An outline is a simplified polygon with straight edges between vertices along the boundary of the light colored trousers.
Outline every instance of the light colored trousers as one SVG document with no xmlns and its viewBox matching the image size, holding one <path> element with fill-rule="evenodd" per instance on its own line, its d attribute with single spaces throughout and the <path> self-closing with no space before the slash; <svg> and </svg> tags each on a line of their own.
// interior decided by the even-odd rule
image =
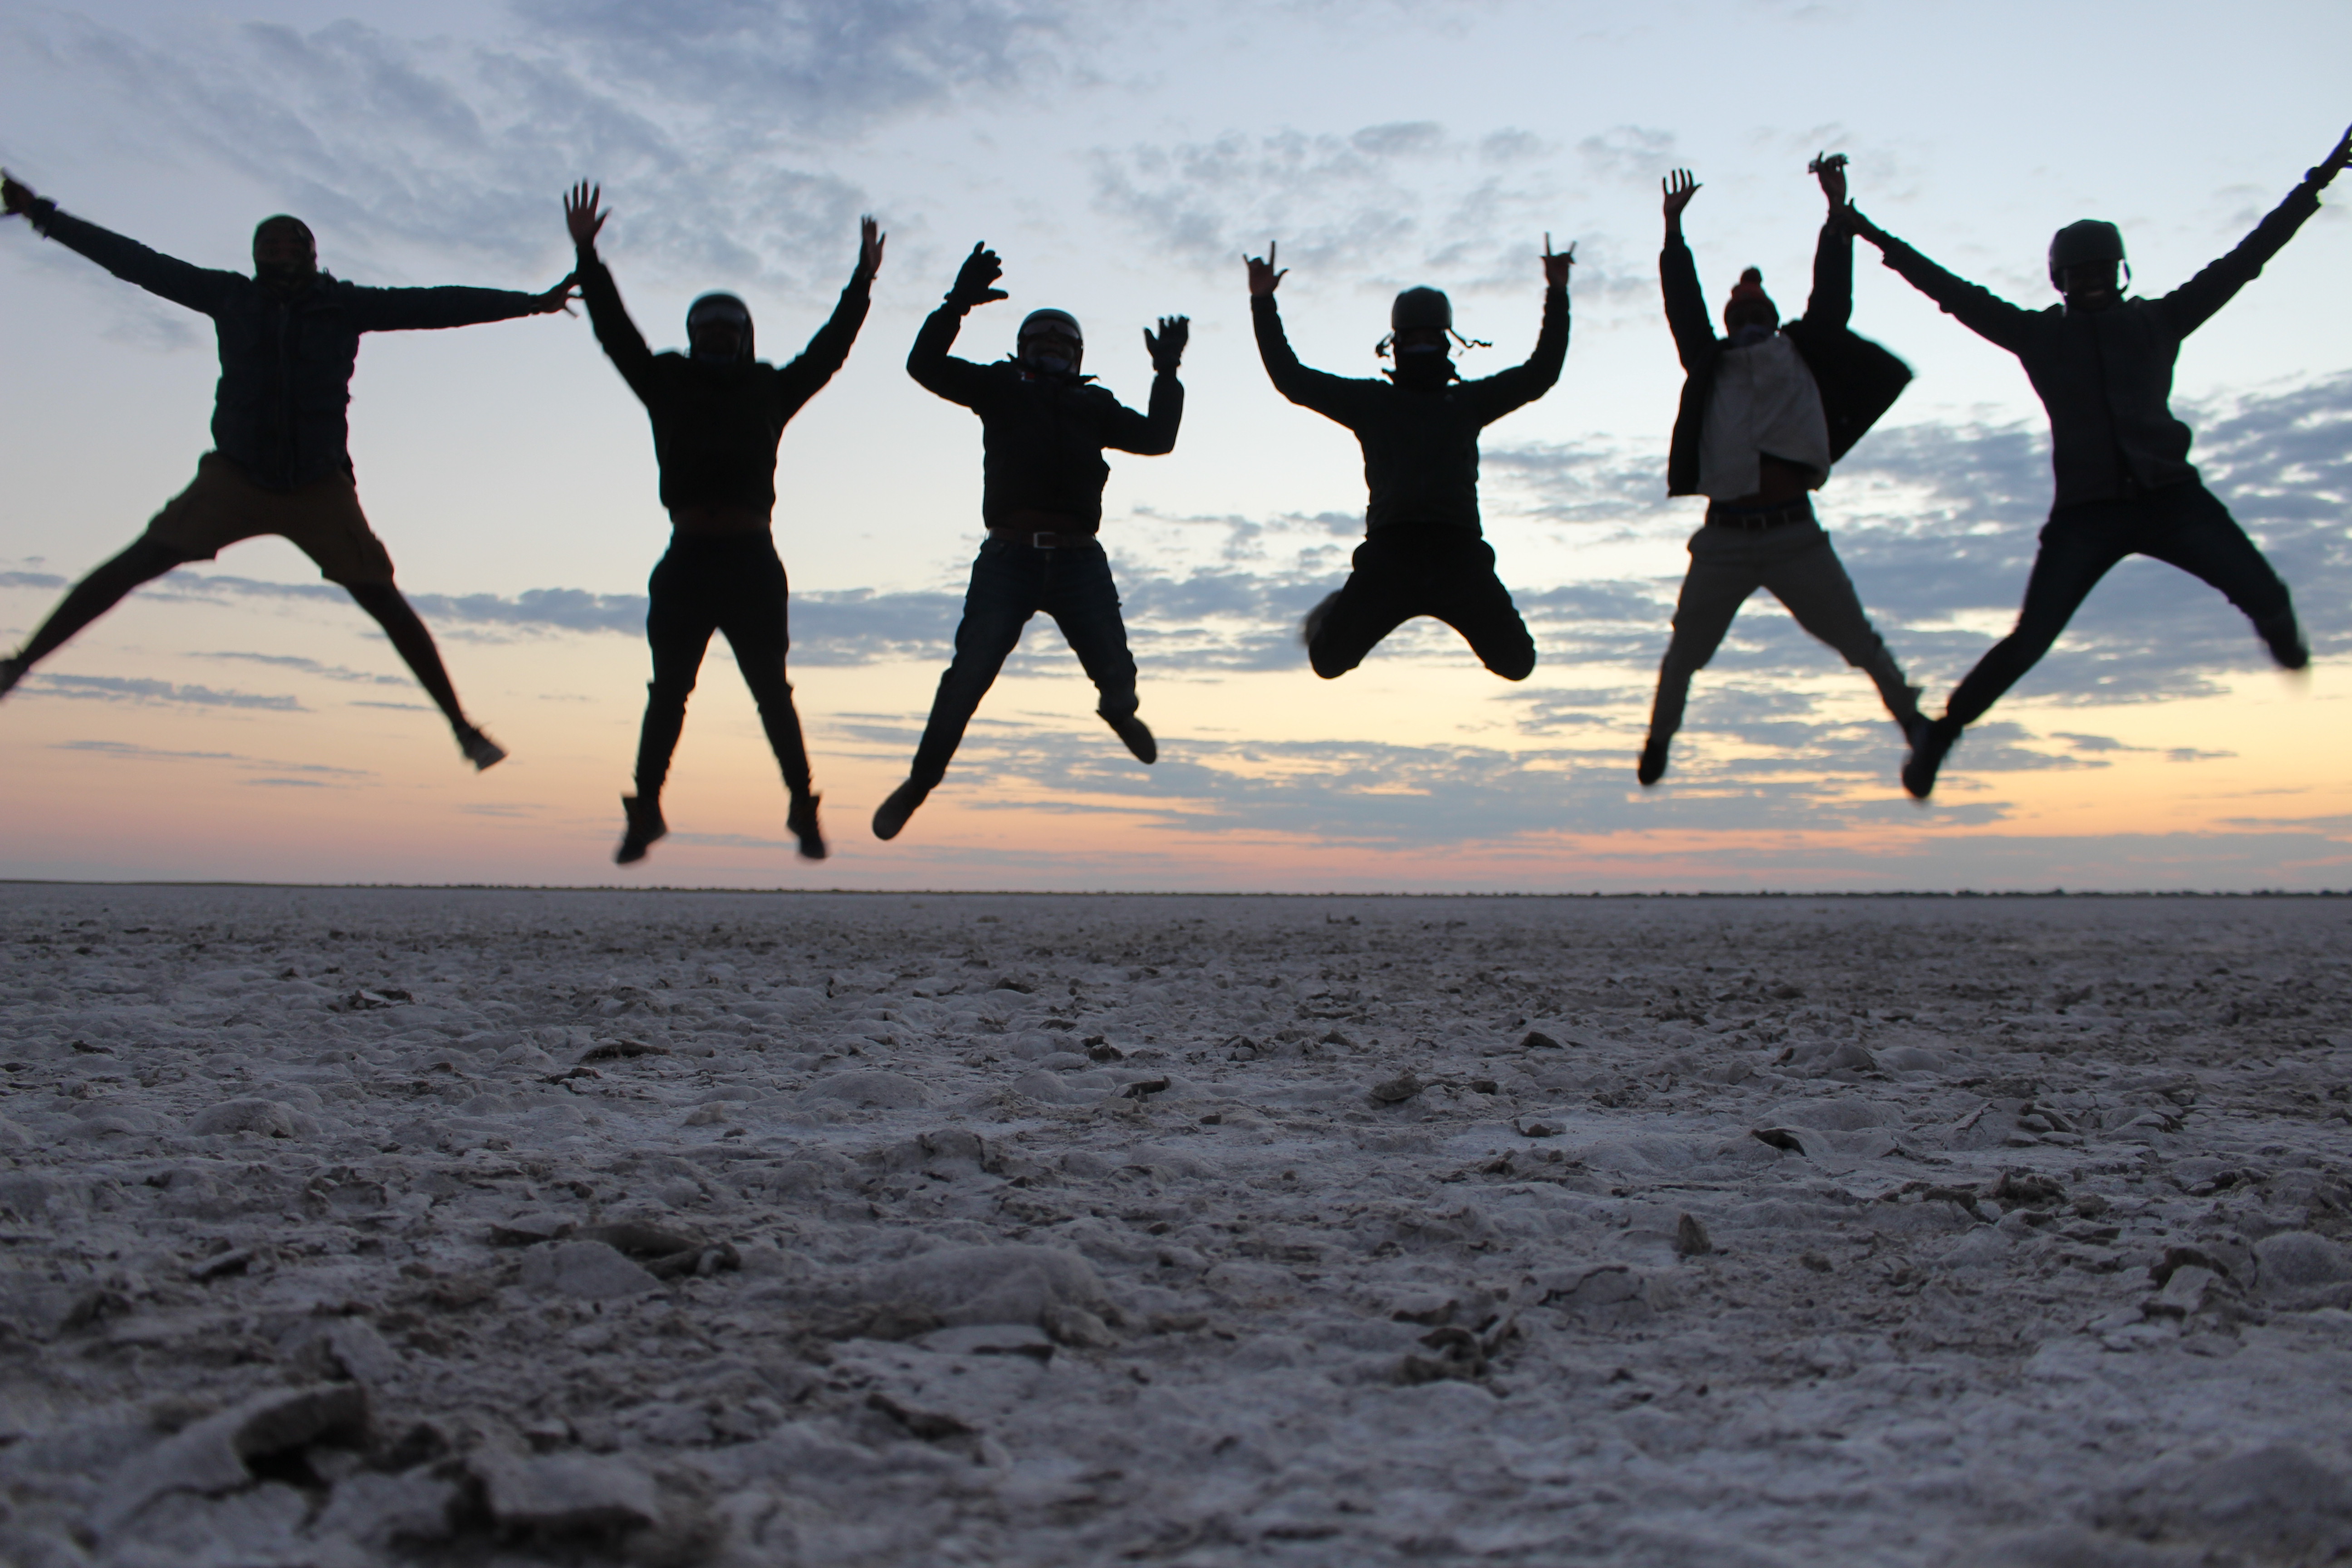
<svg viewBox="0 0 2352 1568">
<path fill-rule="evenodd" d="M 1692 677 L 1711 659 L 1744 602 L 1759 587 L 1771 591 L 1802 628 L 1872 677 L 1891 715 L 1905 725 L 1918 715 L 1916 695 L 1869 620 L 1827 534 L 1815 521 L 1751 531 L 1722 525 L 1702 526 L 1688 542 L 1692 560 L 1673 619 L 1673 636 L 1663 661 L 1650 729 L 1651 742 L 1665 742 L 1681 727 Z"/>
</svg>

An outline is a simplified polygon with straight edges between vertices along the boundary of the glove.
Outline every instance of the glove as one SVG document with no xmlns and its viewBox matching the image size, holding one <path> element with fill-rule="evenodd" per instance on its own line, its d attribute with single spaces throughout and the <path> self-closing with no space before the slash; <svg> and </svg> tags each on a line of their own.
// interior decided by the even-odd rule
<svg viewBox="0 0 2352 1568">
<path fill-rule="evenodd" d="M 1003 272 L 1000 258 L 983 243 L 977 244 L 962 264 L 953 285 L 946 296 L 946 302 L 966 308 L 1009 298 L 1007 292 L 992 287 Z"/>
<path fill-rule="evenodd" d="M 1189 339 L 1189 318 L 1184 316 L 1160 317 L 1157 337 L 1149 328 L 1143 334 L 1156 373 L 1170 374 L 1176 374 Z"/>
</svg>

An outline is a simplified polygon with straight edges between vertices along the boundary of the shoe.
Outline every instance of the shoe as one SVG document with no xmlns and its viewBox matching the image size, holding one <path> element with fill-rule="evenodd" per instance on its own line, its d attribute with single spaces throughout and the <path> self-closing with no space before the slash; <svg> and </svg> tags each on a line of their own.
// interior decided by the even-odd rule
<svg viewBox="0 0 2352 1568">
<path fill-rule="evenodd" d="M 2255 621 L 2255 629 L 2264 641 L 2276 663 L 2284 669 L 2299 672 L 2308 667 L 2309 652 L 2293 609 L 2289 608 Z"/>
<path fill-rule="evenodd" d="M 622 799 L 626 823 L 624 837 L 614 854 L 614 863 L 625 865 L 643 860 L 652 844 L 666 837 L 667 830 L 657 798 L 646 799 L 625 795 Z"/>
<path fill-rule="evenodd" d="M 1670 741 L 1653 739 L 1646 742 L 1637 762 L 1637 782 L 1645 788 L 1655 784 L 1667 771 Z"/>
<path fill-rule="evenodd" d="M 1311 647 L 1318 637 L 1333 608 L 1340 596 L 1339 592 L 1336 591 L 1328 595 L 1305 616 L 1301 627 L 1301 641 Z"/>
<path fill-rule="evenodd" d="M 1133 711 L 1122 716 L 1099 713 L 1134 756 L 1146 764 L 1156 763 L 1157 752 L 1156 739 L 1149 728 Z"/>
<path fill-rule="evenodd" d="M 818 811 L 821 796 L 814 792 L 793 796 L 786 820 L 788 827 L 798 840 L 798 855 L 804 859 L 817 862 L 825 859 L 829 852 L 819 826 Z"/>
<path fill-rule="evenodd" d="M 896 837 L 931 790 L 910 778 L 897 788 L 876 811 L 872 819 L 872 829 L 876 837 L 886 841 Z"/>
<path fill-rule="evenodd" d="M 487 770 L 507 758 L 507 752 L 478 729 L 465 724 L 458 729 L 457 737 L 464 756 L 480 772 Z"/>
<path fill-rule="evenodd" d="M 26 672 L 26 668 L 21 659 L 14 657 L 0 660 L 0 697 L 4 697 L 16 686 Z"/>
<path fill-rule="evenodd" d="M 1945 716 L 1919 724 L 1910 753 L 1901 770 L 1902 785 L 1915 798 L 1925 801 L 1932 793 L 1942 761 L 1960 735 L 1962 726 Z"/>
</svg>

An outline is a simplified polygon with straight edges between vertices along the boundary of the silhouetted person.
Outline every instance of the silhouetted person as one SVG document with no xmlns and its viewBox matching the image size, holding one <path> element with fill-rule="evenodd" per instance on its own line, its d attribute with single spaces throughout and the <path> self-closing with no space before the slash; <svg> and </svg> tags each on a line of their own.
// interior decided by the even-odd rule
<svg viewBox="0 0 2352 1568">
<path fill-rule="evenodd" d="M 1947 272 L 1848 207 L 1853 231 L 1881 248 L 1887 265 L 1976 332 L 2018 357 L 2050 417 L 2055 493 L 2014 630 L 1983 657 L 1948 699 L 1945 713 L 1922 728 L 1902 771 L 1906 788 L 1917 798 L 1930 795 L 1941 763 L 1966 726 L 1979 719 L 2045 654 L 2102 576 L 2134 552 L 2173 564 L 2218 588 L 2249 617 L 2280 667 L 2301 670 L 2309 658 L 2286 585 L 2187 460 L 2194 435 L 2168 407 L 2174 366 L 2182 342 L 2249 282 L 2318 207 L 2318 195 L 2352 158 L 2351 131 L 2233 250 L 2161 299 L 2126 298 L 2123 239 L 2113 223 L 2084 219 L 2059 230 L 2049 246 L 2049 274 L 2064 304 L 2031 311 Z"/>
<path fill-rule="evenodd" d="M 280 215 L 263 221 L 254 234 L 255 276 L 197 268 L 64 213 L 16 180 L 0 177 L 0 204 L 45 235 L 154 294 L 210 316 L 216 323 L 221 370 L 212 426 L 215 449 L 200 458 L 194 480 L 157 514 L 142 538 L 79 583 L 16 656 L 0 661 L 0 696 L 29 669 L 139 585 L 245 539 L 273 533 L 289 539 L 374 618 L 447 720 L 467 760 L 484 770 L 506 754 L 466 718 L 429 633 L 394 583 L 394 564 L 360 508 L 347 444 L 349 384 L 362 332 L 460 326 L 557 311 L 571 295 L 571 279 L 538 294 L 471 288 L 388 289 L 355 286 L 320 270 L 312 234 L 299 219 Z"/>
<path fill-rule="evenodd" d="M 919 331 L 907 363 L 909 374 L 928 390 L 972 410 L 982 420 L 984 454 L 982 515 L 988 534 L 974 562 L 950 666 L 942 676 L 908 778 L 876 809 L 872 829 L 880 839 L 892 839 L 941 780 L 971 718 L 1034 614 L 1051 615 L 1098 691 L 1098 714 L 1142 763 L 1156 761 L 1156 741 L 1138 714 L 1137 674 L 1106 553 L 1097 540 L 1108 449 L 1162 456 L 1174 447 L 1184 400 L 1177 372 L 1189 334 L 1188 317 L 1167 317 L 1143 336 L 1155 373 L 1146 414 L 1129 409 L 1081 371 L 1084 344 L 1079 322 L 1066 311 L 1033 310 L 1019 326 L 1014 357 L 982 366 L 949 354 L 964 315 L 973 307 L 1009 297 L 993 285 L 1003 271 L 996 253 L 976 244 L 945 298 Z"/>
<path fill-rule="evenodd" d="M 1812 163 L 1831 208 L 1817 242 L 1812 289 L 1804 316 L 1783 326 L 1756 268 L 1746 268 L 1722 312 L 1728 338 L 1717 337 L 1682 227 L 1682 214 L 1699 186 L 1685 169 L 1663 183 L 1665 239 L 1659 261 L 1665 311 L 1687 377 L 1669 448 L 1668 494 L 1708 497 L 1705 522 L 1688 542 L 1693 562 L 1681 589 L 1637 778 L 1646 787 L 1664 775 L 1694 674 L 1711 659 L 1742 605 L 1759 587 L 1769 590 L 1804 629 L 1868 674 L 1907 738 L 1920 721 L 1916 695 L 1874 627 L 1809 500 L 1837 461 L 1893 403 L 1911 376 L 1902 361 L 1850 331 L 1853 247 L 1839 214 L 1845 198 L 1844 157 L 1839 154 Z"/>
<path fill-rule="evenodd" d="M 577 249 L 577 274 L 599 343 L 648 412 L 660 475 L 660 497 L 674 527 L 669 547 L 649 579 L 646 632 L 654 665 L 635 766 L 635 795 L 623 797 L 626 826 L 614 860 L 632 864 L 667 832 L 659 799 L 708 644 L 714 631 L 724 633 L 754 700 L 789 795 L 787 823 L 805 859 L 826 857 L 803 733 L 787 678 L 788 581 L 771 532 L 778 447 L 784 426 L 843 365 L 868 309 L 870 287 L 882 258 L 884 239 L 872 217 L 862 218 L 859 258 L 834 313 L 793 362 L 780 368 L 755 359 L 753 323 L 744 302 L 730 293 L 705 294 L 688 311 L 688 353 L 653 353 L 631 320 L 593 243 L 609 213 L 596 210 L 602 191 L 583 183 L 566 196 L 565 220 Z"/>
<path fill-rule="evenodd" d="M 1534 644 L 1495 567 L 1495 552 L 1482 537 L 1477 495 L 1480 433 L 1486 426 L 1542 395 L 1557 382 L 1570 330 L 1567 284 L 1575 248 L 1554 255 L 1548 236 L 1542 261 L 1546 288 L 1542 324 L 1534 352 L 1524 364 L 1479 380 L 1460 381 L 1451 358 L 1451 301 L 1438 289 L 1419 287 L 1398 294 L 1391 310 L 1391 333 L 1377 352 L 1395 351 L 1396 367 L 1383 379 L 1349 379 L 1302 366 L 1286 341 L 1274 294 L 1287 269 L 1276 270 L 1275 245 L 1265 258 L 1246 258 L 1255 336 L 1268 376 L 1280 395 L 1349 428 L 1361 445 L 1369 495 L 1365 542 L 1354 551 L 1350 577 L 1307 615 L 1303 630 L 1314 672 L 1328 680 L 1349 671 L 1403 621 L 1421 616 L 1435 616 L 1463 635 L 1486 668 L 1511 681 L 1524 680 L 1537 662 Z"/>
</svg>

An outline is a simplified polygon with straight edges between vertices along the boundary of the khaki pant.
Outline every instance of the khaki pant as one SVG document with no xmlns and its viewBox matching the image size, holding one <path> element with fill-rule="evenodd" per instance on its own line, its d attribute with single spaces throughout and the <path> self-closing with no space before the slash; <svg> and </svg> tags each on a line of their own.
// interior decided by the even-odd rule
<svg viewBox="0 0 2352 1568">
<path fill-rule="evenodd" d="M 200 459 L 195 479 L 152 520 L 145 537 L 178 551 L 186 560 L 212 559 L 226 545 L 261 535 L 284 536 L 318 564 L 324 579 L 346 585 L 389 584 L 394 580 L 392 561 L 361 510 L 351 474 L 334 474 L 289 491 L 270 490 L 254 483 L 234 460 L 210 451 Z"/>
<path fill-rule="evenodd" d="M 1760 587 L 1771 591 L 1802 628 L 1872 677 L 1890 713 L 1906 725 L 1917 715 L 1916 694 L 1872 626 L 1825 531 L 1813 521 L 1754 531 L 1722 525 L 1701 526 L 1688 543 L 1692 560 L 1673 619 L 1673 636 L 1663 661 L 1650 730 L 1652 742 L 1669 740 L 1680 727 L 1693 675 L 1710 660 L 1745 601 Z"/>
</svg>

